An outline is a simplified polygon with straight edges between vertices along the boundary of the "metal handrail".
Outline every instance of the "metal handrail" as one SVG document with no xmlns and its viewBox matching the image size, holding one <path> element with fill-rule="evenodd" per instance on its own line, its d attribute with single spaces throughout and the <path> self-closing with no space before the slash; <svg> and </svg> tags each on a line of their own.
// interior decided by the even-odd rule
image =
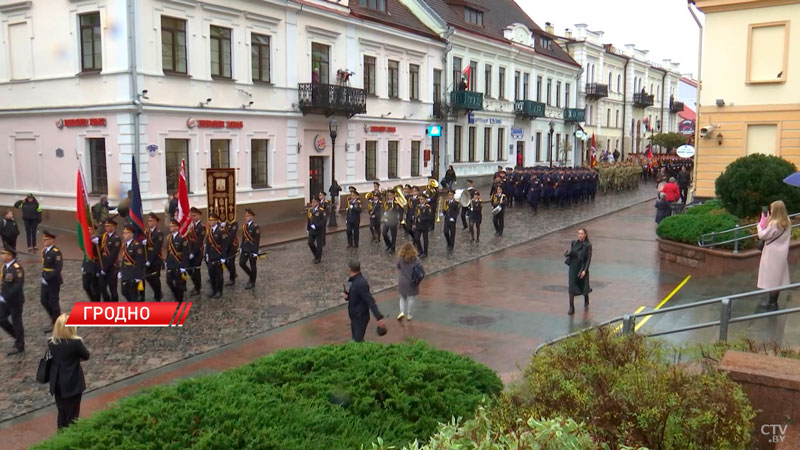
<svg viewBox="0 0 800 450">
<path fill-rule="evenodd" d="M 534 355 L 543 348 L 572 337 L 622 321 L 622 334 L 635 334 L 636 322 L 637 318 L 696 308 L 720 303 L 720 320 L 695 324 L 678 328 L 646 334 L 645 337 L 655 337 L 717 326 L 720 328 L 718 341 L 727 341 L 728 335 L 728 324 L 791 314 L 800 312 L 800 307 L 754 314 L 735 318 L 731 318 L 731 311 L 733 301 L 765 294 L 800 288 L 800 282 L 770 289 L 763 289 L 736 294 L 650 311 L 645 311 L 616 317 L 592 326 L 540 344 L 534 351 Z"/>
<path fill-rule="evenodd" d="M 698 237 L 698 246 L 704 248 L 710 248 L 731 243 L 734 243 L 733 253 L 739 253 L 739 241 L 750 239 L 758 236 L 757 232 L 741 236 L 742 231 L 755 226 L 759 224 L 757 223 L 750 224 L 741 226 L 737 224 L 734 228 L 726 230 L 708 233 L 702 235 Z M 719 235 L 730 234 L 731 232 L 734 236 L 733 239 L 729 239 L 724 241 L 716 241 L 708 242 L 709 239 Z M 796 213 L 788 216 L 791 221 L 796 218 L 800 218 L 800 213 Z M 800 226 L 800 223 L 793 223 L 790 228 L 793 229 Z"/>
</svg>

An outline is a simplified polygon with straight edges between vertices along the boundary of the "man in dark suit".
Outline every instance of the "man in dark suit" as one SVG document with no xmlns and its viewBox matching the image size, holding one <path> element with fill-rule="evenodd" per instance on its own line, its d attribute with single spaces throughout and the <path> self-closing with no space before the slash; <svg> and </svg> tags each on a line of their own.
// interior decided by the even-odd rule
<svg viewBox="0 0 800 450">
<path fill-rule="evenodd" d="M 394 253 L 396 243 L 398 227 L 404 210 L 394 200 L 394 191 L 386 191 L 387 198 L 381 208 L 384 216 L 383 221 L 383 237 L 386 248 L 386 253 Z"/>
<path fill-rule="evenodd" d="M 357 192 L 354 189 L 350 191 L 346 213 L 346 231 L 348 243 L 348 248 L 358 248 L 359 244 L 359 231 L 361 216 L 362 204 Z"/>
<path fill-rule="evenodd" d="M 190 210 L 190 214 L 192 222 L 189 228 L 188 240 L 189 242 L 189 264 L 187 268 L 193 283 L 194 288 L 190 295 L 199 295 L 202 286 L 201 267 L 204 253 L 205 231 L 205 224 L 202 223 L 202 212 L 193 206 Z"/>
<path fill-rule="evenodd" d="M 189 262 L 188 256 L 190 251 L 188 241 L 179 234 L 180 225 L 179 221 L 172 219 L 169 228 L 170 232 L 166 240 L 167 255 L 165 263 L 166 271 L 166 281 L 177 302 L 182 302 L 186 288 L 186 281 L 185 279 Z"/>
<path fill-rule="evenodd" d="M 94 258 L 89 258 L 85 256 L 83 261 L 81 270 L 82 274 L 82 284 L 85 292 L 90 301 L 94 302 L 98 302 L 101 300 L 100 287 L 99 289 L 100 266 L 97 261 L 98 257 L 97 248 L 95 245 L 95 251 Z"/>
<path fill-rule="evenodd" d="M 254 288 L 257 277 L 257 262 L 260 245 L 260 229 L 254 220 L 255 215 L 252 209 L 247 208 L 245 211 L 245 223 L 242 229 L 242 239 L 240 260 L 239 262 L 240 266 L 249 278 L 248 282 L 244 288 L 247 290 Z"/>
<path fill-rule="evenodd" d="M 63 264 L 63 256 L 59 249 L 55 245 L 55 235 L 47 231 L 43 231 L 42 273 L 40 301 L 51 320 L 51 326 L 45 329 L 45 332 L 52 332 L 52 325 L 61 313 L 59 300 L 60 286 L 64 283 L 61 275 Z"/>
<path fill-rule="evenodd" d="M 161 301 L 163 297 L 160 278 L 161 269 L 163 264 L 163 256 L 162 252 L 164 239 L 163 233 L 158 228 L 160 220 L 157 214 L 151 212 L 148 217 L 148 228 L 145 232 L 145 239 L 143 243 L 145 249 L 146 263 L 145 276 L 154 293 L 154 301 Z M 144 290 L 142 290 L 140 300 L 144 301 Z"/>
<path fill-rule="evenodd" d="M 24 299 L 24 271 L 21 265 L 16 261 L 16 249 L 7 247 L 2 250 L 2 284 L 0 288 L 0 327 L 8 333 L 15 341 L 13 350 L 6 354 L 10 356 L 24 352 L 25 347 L 23 322 L 22 321 Z"/>
<path fill-rule="evenodd" d="M 428 253 L 429 235 L 429 231 L 432 227 L 434 220 L 433 212 L 430 199 L 423 194 L 416 209 L 413 225 L 414 235 L 414 244 L 418 251 L 420 257 L 426 257 Z"/>
<path fill-rule="evenodd" d="M 461 214 L 462 230 L 468 229 L 467 216 L 469 213 L 469 208 L 461 208 Z M 474 195 L 475 189 L 473 184 L 473 180 L 468 179 L 466 188 L 469 196 L 470 202 Z"/>
<path fill-rule="evenodd" d="M 324 208 L 320 204 L 318 198 L 311 198 L 311 205 L 308 210 L 307 215 L 308 219 L 307 223 L 308 245 L 314 257 L 313 263 L 318 265 L 321 261 L 322 253 L 324 244 L 323 240 L 324 236 L 325 217 Z"/>
<path fill-rule="evenodd" d="M 117 285 L 118 277 L 118 261 L 121 244 L 121 238 L 116 234 L 117 224 L 112 218 L 105 222 L 104 227 L 105 231 L 99 239 L 97 237 L 93 238 L 93 243 L 99 244 L 100 250 L 100 258 L 99 287 L 103 302 L 119 302 Z"/>
<path fill-rule="evenodd" d="M 212 293 L 211 298 L 221 298 L 222 296 L 224 282 L 222 264 L 226 264 L 226 259 L 229 241 L 225 228 L 221 226 L 219 216 L 215 213 L 210 213 L 208 219 L 207 228 L 205 233 L 204 256 L 212 286 Z"/>
<path fill-rule="evenodd" d="M 380 327 L 385 327 L 383 316 L 379 310 L 373 297 L 370 291 L 368 283 L 361 273 L 360 263 L 352 260 L 349 264 L 349 287 L 344 293 L 345 300 L 348 301 L 348 311 L 351 322 L 351 333 L 353 341 L 358 342 L 363 342 L 367 327 L 370 319 L 369 312 L 372 311 Z"/>
<path fill-rule="evenodd" d="M 229 275 L 229 282 L 225 285 L 234 287 L 237 276 L 236 269 L 236 255 L 238 252 L 240 243 L 239 240 L 239 225 L 236 220 L 222 224 L 226 230 L 228 238 L 227 247 L 227 253 L 225 256 L 225 267 L 227 268 Z"/>
<path fill-rule="evenodd" d="M 382 196 L 379 188 L 380 184 L 376 182 L 373 183 L 374 188 L 372 192 L 372 198 L 368 200 L 368 210 L 370 221 L 370 229 L 372 237 L 372 242 L 380 242 L 382 213 Z"/>
<path fill-rule="evenodd" d="M 448 191 L 448 198 L 443 207 L 444 217 L 444 234 L 447 244 L 447 250 L 451 252 L 454 248 L 456 228 L 456 221 L 459 215 L 459 204 L 454 198 L 454 191 Z"/>
<path fill-rule="evenodd" d="M 132 225 L 125 225 L 123 229 L 123 237 L 124 241 L 120 249 L 121 259 L 121 265 L 119 273 L 119 278 L 121 282 L 122 293 L 128 302 L 144 301 L 139 292 L 144 290 L 143 282 L 146 264 L 143 245 L 134 239 L 135 229 Z"/>
</svg>

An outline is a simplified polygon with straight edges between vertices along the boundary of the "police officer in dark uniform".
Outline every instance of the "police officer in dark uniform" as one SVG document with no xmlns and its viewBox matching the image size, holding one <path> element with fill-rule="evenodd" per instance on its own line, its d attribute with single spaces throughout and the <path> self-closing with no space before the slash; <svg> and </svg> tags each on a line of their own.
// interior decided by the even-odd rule
<svg viewBox="0 0 800 450">
<path fill-rule="evenodd" d="M 16 250 L 7 246 L 2 251 L 2 284 L 0 288 L 0 327 L 8 333 L 15 341 L 13 350 L 7 353 L 8 356 L 23 353 L 25 348 L 24 335 L 24 328 L 22 320 L 24 299 L 24 271 L 21 265 L 16 261 Z"/>
<path fill-rule="evenodd" d="M 504 218 L 505 210 L 508 204 L 508 197 L 503 193 L 503 189 L 498 186 L 496 193 L 492 196 L 491 203 L 493 210 L 499 206 L 501 208 L 497 214 L 493 214 L 493 223 L 498 237 L 502 236 L 504 227 Z"/>
<path fill-rule="evenodd" d="M 319 264 L 321 260 L 324 243 L 323 244 L 324 234 L 325 214 L 323 208 L 319 204 L 319 200 L 312 197 L 310 206 L 307 213 L 307 219 L 308 245 L 314 257 L 313 264 Z"/>
<path fill-rule="evenodd" d="M 326 199 L 326 193 L 323 191 L 318 194 L 318 201 L 319 207 L 322 211 L 325 219 L 322 225 L 321 234 L 321 240 L 323 248 L 326 244 L 326 239 L 328 219 L 330 213 L 332 208 L 330 201 Z"/>
<path fill-rule="evenodd" d="M 398 227 L 404 210 L 394 200 L 394 191 L 386 191 L 387 199 L 382 205 L 383 219 L 383 231 L 382 231 L 384 242 L 386 246 L 386 253 L 394 253 L 396 249 L 396 242 Z"/>
<path fill-rule="evenodd" d="M 239 263 L 244 272 L 248 275 L 249 279 L 244 288 L 247 290 L 254 288 L 257 277 L 257 262 L 260 245 L 260 229 L 254 220 L 255 215 L 252 209 L 248 208 L 245 211 L 245 223 L 242 229 L 242 236 L 241 253 Z"/>
<path fill-rule="evenodd" d="M 358 194 L 353 187 L 351 187 L 346 212 L 346 231 L 348 243 L 348 248 L 359 248 L 359 231 L 361 216 L 362 204 Z"/>
<path fill-rule="evenodd" d="M 204 252 L 205 234 L 206 228 L 202 221 L 202 212 L 193 206 L 190 210 L 190 214 L 192 222 L 189 229 L 188 239 L 189 243 L 189 264 L 187 268 L 193 283 L 194 288 L 190 295 L 199 295 L 202 285 L 201 268 Z"/>
<path fill-rule="evenodd" d="M 528 191 L 528 202 L 533 210 L 534 214 L 538 214 L 538 206 L 540 201 L 542 188 L 541 182 L 537 176 L 533 176 L 531 180 L 530 185 Z"/>
<path fill-rule="evenodd" d="M 100 265 L 98 262 L 98 247 L 94 244 L 94 254 L 92 259 L 85 255 L 81 268 L 83 289 L 91 302 L 99 302 L 101 299 L 99 284 L 100 270 Z"/>
<path fill-rule="evenodd" d="M 225 285 L 234 287 L 237 276 L 236 269 L 236 255 L 239 250 L 239 226 L 238 222 L 234 220 L 234 221 L 223 223 L 229 240 L 227 253 L 225 256 L 225 266 L 229 273 L 229 282 Z"/>
<path fill-rule="evenodd" d="M 51 326 L 45 332 L 52 332 L 52 325 L 61 313 L 59 300 L 60 288 L 63 283 L 62 273 L 63 261 L 63 255 L 55 244 L 55 235 L 47 231 L 43 231 L 42 272 L 40 301 L 51 320 Z"/>
<path fill-rule="evenodd" d="M 189 264 L 190 243 L 179 233 L 180 227 L 180 223 L 174 219 L 170 221 L 169 230 L 169 234 L 166 239 L 166 246 L 167 254 L 165 262 L 166 274 L 166 282 L 177 302 L 183 302 L 186 286 L 187 268 Z"/>
<path fill-rule="evenodd" d="M 101 259 L 99 286 L 103 302 L 119 302 L 117 285 L 118 279 L 118 261 L 121 245 L 121 238 L 116 234 L 117 223 L 112 219 L 105 221 L 105 231 L 99 240 Z M 93 242 L 98 243 L 97 238 Z"/>
<path fill-rule="evenodd" d="M 222 264 L 226 264 L 226 258 L 228 251 L 229 239 L 225 228 L 219 222 L 219 216 L 215 213 L 210 213 L 208 219 L 206 231 L 204 249 L 204 257 L 207 267 L 212 289 L 212 293 L 211 298 L 221 298 L 222 296 L 224 282 Z"/>
<path fill-rule="evenodd" d="M 419 203 L 416 208 L 413 225 L 414 237 L 414 242 L 420 257 L 427 257 L 429 249 L 429 233 L 434 222 L 434 216 L 430 198 L 422 195 Z"/>
<path fill-rule="evenodd" d="M 134 239 L 135 229 L 133 225 L 125 225 L 123 229 L 123 242 L 120 250 L 121 260 L 119 275 L 122 293 L 128 302 L 133 302 L 142 301 L 139 292 L 144 290 L 143 281 L 145 273 L 146 261 L 143 245 Z"/>
<path fill-rule="evenodd" d="M 448 191 L 448 198 L 443 206 L 444 218 L 444 234 L 447 244 L 447 250 L 451 252 L 454 248 L 456 227 L 456 221 L 459 215 L 459 210 L 460 208 L 458 203 L 454 198 L 454 191 Z"/>
<path fill-rule="evenodd" d="M 372 242 L 380 242 L 382 213 L 381 208 L 382 200 L 381 196 L 380 185 L 378 182 L 373 182 L 373 190 L 371 193 L 372 198 L 367 200 L 368 202 L 368 211 L 370 222 L 370 230 L 372 238 Z"/>
<path fill-rule="evenodd" d="M 461 208 L 461 213 L 460 213 L 462 225 L 462 230 L 466 230 L 468 228 L 467 217 L 469 212 L 469 208 Z M 474 195 L 475 189 L 473 185 L 473 180 L 470 179 L 466 180 L 467 184 L 466 188 L 469 196 L 470 202 Z"/>
<path fill-rule="evenodd" d="M 163 255 L 162 251 L 164 239 L 163 233 L 158 228 L 160 220 L 157 214 L 151 212 L 148 217 L 148 227 L 145 231 L 145 239 L 143 243 L 145 250 L 146 261 L 145 266 L 145 277 L 148 283 L 153 290 L 155 301 L 161 301 L 163 297 L 160 276 L 163 263 Z M 141 292 L 141 300 L 144 301 L 144 289 Z"/>
</svg>

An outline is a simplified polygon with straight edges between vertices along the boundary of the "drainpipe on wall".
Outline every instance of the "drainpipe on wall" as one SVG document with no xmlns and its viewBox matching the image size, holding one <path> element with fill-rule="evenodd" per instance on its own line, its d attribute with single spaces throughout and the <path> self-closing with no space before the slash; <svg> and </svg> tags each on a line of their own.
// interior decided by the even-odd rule
<svg viewBox="0 0 800 450">
<path fill-rule="evenodd" d="M 575 155 L 577 148 L 577 139 L 575 136 L 579 126 L 579 122 L 574 122 L 573 125 L 574 130 L 572 134 L 573 146 L 573 167 L 576 167 L 576 160 Z M 578 97 L 580 92 L 580 82 L 584 69 L 581 65 L 576 75 L 576 89 L 575 104 L 577 108 Z M 585 148 L 581 148 L 580 155 L 581 165 L 583 165 L 583 159 L 585 152 Z M 569 108 L 569 104 L 567 104 L 567 108 Z"/>
<path fill-rule="evenodd" d="M 661 91 L 662 89 L 661 96 L 661 125 L 659 131 L 662 134 L 665 126 L 664 115 L 664 102 L 665 96 L 664 98 L 665 88 L 665 80 L 667 75 L 667 71 L 665 70 L 662 78 Z M 652 145 L 652 139 L 651 141 L 651 147 Z"/>
<path fill-rule="evenodd" d="M 621 150 L 621 158 L 624 162 L 625 158 L 625 133 L 626 117 L 627 95 L 627 69 L 631 59 L 626 57 L 626 61 L 624 66 L 623 75 L 623 94 L 622 123 L 623 125 L 621 133 L 622 137 L 621 142 L 622 147 Z M 632 133 L 633 131 L 633 125 L 632 127 Z"/>
<path fill-rule="evenodd" d="M 452 72 L 447 70 L 448 60 L 448 55 L 452 48 L 450 39 L 456 30 L 451 26 L 448 26 L 445 35 L 445 50 L 443 54 L 444 72 L 445 72 L 444 76 L 445 100 L 449 99 L 449 92 L 447 86 L 447 81 Z M 441 180 L 442 174 L 442 167 L 445 173 L 449 168 L 449 149 L 448 145 L 449 133 L 449 126 L 447 126 L 447 130 L 444 134 L 443 144 L 444 148 L 443 152 L 444 154 L 444 165 L 440 167 L 440 173 L 438 175 Z M 447 112 L 448 116 L 445 119 L 445 125 L 449 124 L 449 109 Z M 453 80 L 453 89 L 455 89 L 455 80 Z M 439 151 L 442 152 L 441 145 Z"/>
<path fill-rule="evenodd" d="M 687 6 L 689 11 L 696 23 L 699 29 L 698 58 L 697 84 L 696 95 L 696 110 L 695 131 L 694 142 L 696 150 L 699 144 L 700 102 L 700 95 L 702 87 L 702 60 L 703 42 L 704 28 L 691 6 L 695 3 L 692 1 Z M 689 193 L 690 198 L 693 199 L 697 188 L 697 177 L 699 153 L 696 151 L 693 167 L 692 189 Z"/>
<path fill-rule="evenodd" d="M 128 70 L 130 77 L 130 96 L 136 111 L 133 117 L 134 146 L 133 153 L 134 163 L 141 179 L 140 160 L 140 118 L 142 111 L 142 105 L 138 97 L 138 75 L 136 53 L 136 35 L 135 28 L 136 24 L 135 15 L 135 4 L 134 0 L 126 0 L 127 6 L 128 48 L 128 53 L 129 65 Z"/>
</svg>

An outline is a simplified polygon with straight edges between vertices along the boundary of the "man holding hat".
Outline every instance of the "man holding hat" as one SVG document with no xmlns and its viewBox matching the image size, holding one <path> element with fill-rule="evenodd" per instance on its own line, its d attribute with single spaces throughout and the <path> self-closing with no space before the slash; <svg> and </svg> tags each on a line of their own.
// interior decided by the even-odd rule
<svg viewBox="0 0 800 450">
<path fill-rule="evenodd" d="M 219 216 L 215 213 L 210 213 L 208 217 L 204 248 L 204 258 L 206 262 L 208 273 L 212 286 L 212 293 L 211 298 L 221 298 L 222 296 L 224 282 L 222 264 L 226 264 L 226 260 L 228 245 L 228 237 L 225 228 L 219 224 Z"/>
<path fill-rule="evenodd" d="M 157 214 L 151 212 L 148 217 L 148 227 L 145 233 L 145 240 L 141 243 L 144 245 L 146 258 L 145 267 L 145 277 L 148 283 L 153 290 L 155 301 L 161 301 L 163 297 L 160 278 L 160 274 L 163 262 L 163 256 L 162 251 L 164 238 L 162 233 L 158 228 L 160 220 Z M 142 296 L 141 300 L 144 300 L 144 290 L 141 291 Z"/>
<path fill-rule="evenodd" d="M 132 302 L 143 301 L 143 296 L 139 294 L 144 290 L 143 281 L 145 273 L 146 261 L 143 245 L 134 239 L 134 236 L 136 231 L 133 225 L 128 224 L 123 227 L 123 236 L 124 242 L 120 250 L 121 258 L 121 264 L 120 271 L 118 276 L 121 282 L 121 286 L 122 294 L 128 302 Z"/>
<path fill-rule="evenodd" d="M 318 265 L 321 261 L 322 253 L 324 244 L 323 239 L 325 216 L 323 208 L 319 204 L 318 198 L 311 198 L 311 205 L 308 210 L 307 215 L 308 219 L 307 223 L 308 241 L 308 245 L 314 257 L 313 263 Z"/>
<path fill-rule="evenodd" d="M 61 313 L 59 299 L 60 287 L 63 282 L 62 276 L 63 256 L 59 249 L 55 245 L 55 240 L 56 236 L 47 231 L 43 231 L 42 271 L 40 300 L 42 305 L 50 318 L 53 324 Z M 46 332 L 52 332 L 52 326 L 44 330 Z"/>
<path fill-rule="evenodd" d="M 362 208 L 362 204 L 358 194 L 352 186 L 351 188 L 346 213 L 346 231 L 348 243 L 348 248 L 359 248 L 359 232 Z"/>
<path fill-rule="evenodd" d="M 248 282 L 244 288 L 247 290 L 254 288 L 257 277 L 257 261 L 260 244 L 260 230 L 258 225 L 254 221 L 255 214 L 251 208 L 245 208 L 245 223 L 242 229 L 242 239 L 240 260 L 239 262 L 240 266 L 249 278 Z"/>
<path fill-rule="evenodd" d="M 7 352 L 9 356 L 24 352 L 25 345 L 24 340 L 24 329 L 22 321 L 24 298 L 24 270 L 16 260 L 16 250 L 7 246 L 2 251 L 2 284 L 0 288 L 0 327 L 8 333 L 15 341 L 14 350 Z"/>
<path fill-rule="evenodd" d="M 170 221 L 169 228 L 170 232 L 166 240 L 167 255 L 165 263 L 166 271 L 166 282 L 177 302 L 182 302 L 184 298 L 184 294 L 186 290 L 186 282 L 185 278 L 189 261 L 190 243 L 179 234 L 180 227 L 180 223 L 174 219 Z"/>
<path fill-rule="evenodd" d="M 93 243 L 100 245 L 100 262 L 99 287 L 103 302 L 118 302 L 117 280 L 118 262 L 121 244 L 121 238 L 116 234 L 117 224 L 112 218 L 105 222 L 104 227 L 105 231 L 100 238 L 93 238 Z"/>
<path fill-rule="evenodd" d="M 203 258 L 206 226 L 202 222 L 202 213 L 197 207 L 191 207 L 190 212 L 192 223 L 190 226 L 188 238 L 189 244 L 189 263 L 187 268 L 190 274 L 194 287 L 190 295 L 199 295 L 202 284 L 201 274 L 200 270 Z"/>
</svg>

